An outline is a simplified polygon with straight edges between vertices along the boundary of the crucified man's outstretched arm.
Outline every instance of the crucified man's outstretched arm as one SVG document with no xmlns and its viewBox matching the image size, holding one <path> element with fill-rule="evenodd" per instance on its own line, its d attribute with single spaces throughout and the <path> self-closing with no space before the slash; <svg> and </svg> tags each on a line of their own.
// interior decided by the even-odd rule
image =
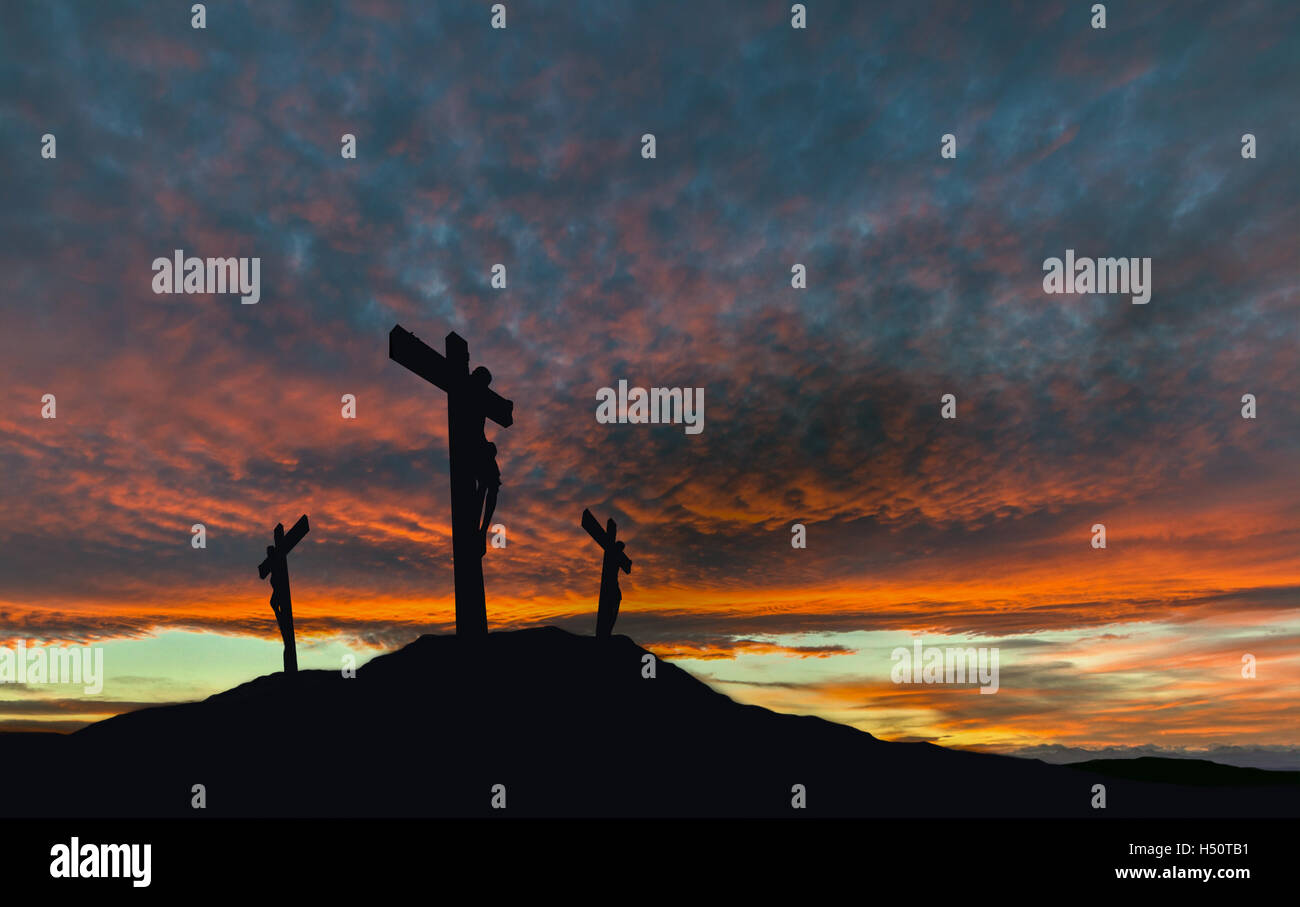
<svg viewBox="0 0 1300 907">
<path fill-rule="evenodd" d="M 480 528 L 480 532 L 484 538 L 484 544 L 486 549 L 486 535 L 491 523 L 491 519 L 494 512 L 498 495 L 498 485 L 488 485 L 485 490 L 485 496 L 482 523 Z"/>
<path fill-rule="evenodd" d="M 500 486 L 500 472 L 496 462 L 496 445 L 486 441 L 482 448 L 482 458 L 479 465 L 478 485 L 477 492 L 479 505 L 482 509 L 482 517 L 479 530 L 483 545 L 483 553 L 487 551 L 487 534 L 496 505 Z"/>
</svg>

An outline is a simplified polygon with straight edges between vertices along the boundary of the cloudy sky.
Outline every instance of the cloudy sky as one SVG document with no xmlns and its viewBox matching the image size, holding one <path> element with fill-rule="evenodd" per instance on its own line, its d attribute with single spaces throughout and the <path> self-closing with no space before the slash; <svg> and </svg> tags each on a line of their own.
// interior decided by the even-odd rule
<svg viewBox="0 0 1300 907">
<path fill-rule="evenodd" d="M 302 665 L 333 668 L 452 626 L 444 395 L 387 359 L 387 332 L 399 323 L 434 343 L 456 329 L 515 406 L 515 425 L 497 430 L 508 546 L 486 556 L 489 622 L 495 630 L 546 623 L 592 632 L 600 553 L 578 525 L 583 507 L 617 519 L 632 559 L 618 629 L 741 700 L 847 722 L 883 737 L 969 746 L 1300 746 L 1300 544 L 1297 181 L 1300 9 L 1289 3 L 1110 3 L 1106 30 L 1090 28 L 1090 3 L 809 2 L 807 30 L 791 30 L 786 2 L 509 2 L 506 30 L 492 30 L 488 2 L 208 3 L 206 30 L 192 29 L 188 3 L 32 3 L 9 4 L 0 31 L 0 379 L 0 640 L 104 645 L 108 680 L 97 697 L 59 686 L 0 688 L 0 728 L 70 728 L 143 703 L 194 699 L 280 667 L 279 638 L 256 568 L 274 525 L 309 512 L 313 530 L 290 558 Z M 892 683 L 890 652 L 912 643 L 999 647 L 1000 689 Z M 152 260 L 185 254 L 261 258 L 261 302 L 245 306 L 233 295 L 154 295 Z M 1152 258 L 1152 301 L 1135 307 L 1126 295 L 1045 295 L 1043 260 L 1076 254 Z M 623 378 L 633 385 L 705 388 L 705 427 L 597 424 L 595 391 Z M 958 419 L 940 419 L 940 396 L 956 395 Z M 341 395 L 356 395 L 358 419 L 341 419 Z M 492 264 L 507 265 L 508 288 L 490 287 Z M 57 419 L 41 419 L 41 395 L 56 395 Z M 790 287 L 794 263 L 807 266 L 808 289 Z M 957 159 L 940 158 L 943 134 L 956 135 Z M 807 549 L 790 546 L 793 523 L 807 526 Z M 191 524 L 207 526 L 207 548 L 191 547 Z M 1257 136 L 1257 158 L 1242 159 L 1242 134 Z M 1256 395 L 1258 419 L 1240 417 L 1245 393 Z M 344 133 L 356 135 L 356 160 L 339 155 Z M 1091 547 L 1093 524 L 1106 525 L 1107 549 Z M 41 158 L 43 134 L 56 135 L 57 158 Z M 642 134 L 656 135 L 657 158 L 642 158 Z M 1241 677 L 1242 655 L 1256 656 L 1257 678 Z"/>
</svg>

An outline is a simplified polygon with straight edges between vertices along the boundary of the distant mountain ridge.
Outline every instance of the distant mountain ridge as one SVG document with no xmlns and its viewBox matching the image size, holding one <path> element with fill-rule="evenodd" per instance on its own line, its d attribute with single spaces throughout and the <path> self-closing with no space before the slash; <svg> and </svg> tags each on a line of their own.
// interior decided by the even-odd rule
<svg viewBox="0 0 1300 907">
<path fill-rule="evenodd" d="M 1205 761 L 1222 765 L 1277 771 L 1300 771 L 1300 747 L 1279 745 L 1238 746 L 1234 745 L 1219 745 L 1202 749 L 1175 748 L 1152 745 L 1089 747 L 1076 747 L 1059 744 L 1045 744 L 1011 749 L 996 750 L 1004 754 L 1038 759 L 1055 764 L 1074 764 L 1097 760 L 1128 760 L 1147 757 L 1165 759 L 1188 759 Z"/>
<path fill-rule="evenodd" d="M 924 743 L 890 743 L 820 718 L 779 714 L 732 700 L 620 635 L 602 641 L 549 627 L 491 634 L 479 644 L 452 636 L 423 636 L 400 650 L 375 658 L 347 679 L 335 670 L 266 675 L 196 703 L 149 708 L 110 718 L 70 735 L 10 734 L 0 736 L 8 770 L 0 780 L 0 800 L 10 815 L 151 816 L 1109 816 L 1300 816 L 1300 785 L 1297 773 L 1272 774 L 1181 760 L 1143 760 L 1142 777 L 1126 777 L 1109 762 L 1071 768 L 1015 757 L 950 750 Z M 1158 783 L 1164 762 L 1177 762 L 1176 784 Z M 1094 784 L 1106 785 L 1106 809 L 1092 809 Z M 192 809 L 194 785 L 203 785 L 206 810 Z M 801 785 L 806 808 L 792 807 Z"/>
</svg>

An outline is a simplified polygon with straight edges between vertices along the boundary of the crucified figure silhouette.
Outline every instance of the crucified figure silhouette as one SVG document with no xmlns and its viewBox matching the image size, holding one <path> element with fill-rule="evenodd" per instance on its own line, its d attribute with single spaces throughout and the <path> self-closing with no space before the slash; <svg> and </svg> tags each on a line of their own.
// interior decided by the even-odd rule
<svg viewBox="0 0 1300 907">
<path fill-rule="evenodd" d="M 481 552 L 486 555 L 487 545 L 487 535 L 496 506 L 501 480 L 499 467 L 496 460 L 497 446 L 485 438 L 485 419 L 478 421 L 479 439 L 479 452 L 473 467 L 475 488 L 476 512 L 482 514 L 478 529 L 482 544 Z M 481 365 L 471 373 L 471 381 L 475 382 L 482 393 L 486 393 L 492 379 L 490 371 Z"/>
<path fill-rule="evenodd" d="M 485 441 L 480 465 L 480 471 L 476 478 L 476 492 L 478 505 L 482 512 L 482 518 L 479 530 L 485 555 L 487 548 L 487 534 L 495 508 L 501 483 L 499 467 L 496 462 L 497 447 L 493 443 Z"/>
</svg>

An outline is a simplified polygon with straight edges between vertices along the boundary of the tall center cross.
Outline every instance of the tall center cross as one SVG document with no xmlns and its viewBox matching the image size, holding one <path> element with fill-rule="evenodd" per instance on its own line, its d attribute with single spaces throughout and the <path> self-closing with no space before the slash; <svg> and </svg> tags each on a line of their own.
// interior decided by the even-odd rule
<svg viewBox="0 0 1300 907">
<path fill-rule="evenodd" d="M 487 418 L 504 428 L 513 424 L 513 403 L 473 379 L 468 369 L 469 355 L 467 342 L 453 331 L 445 337 L 445 353 L 441 354 L 398 325 L 390 333 L 390 358 L 445 392 L 448 400 L 448 434 L 456 624 L 456 634 L 474 637 L 487 636 L 487 625 L 482 561 L 483 545 L 479 524 L 480 505 L 476 491 L 476 476 L 479 464 L 485 455 L 483 427 Z"/>
</svg>

